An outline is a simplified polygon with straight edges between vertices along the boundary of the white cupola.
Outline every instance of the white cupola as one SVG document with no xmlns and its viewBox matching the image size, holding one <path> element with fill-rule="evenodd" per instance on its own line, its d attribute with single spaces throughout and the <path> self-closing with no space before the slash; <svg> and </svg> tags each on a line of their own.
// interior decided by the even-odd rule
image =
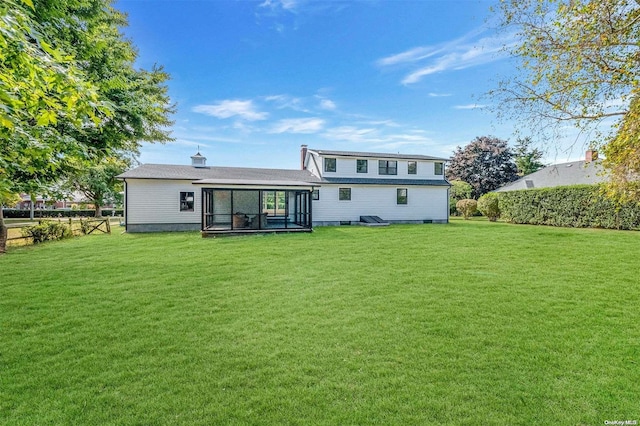
<svg viewBox="0 0 640 426">
<path fill-rule="evenodd" d="M 206 167 L 206 157 L 202 156 L 198 151 L 195 155 L 191 156 L 192 162 L 192 166 L 198 168 L 202 168 Z"/>
</svg>

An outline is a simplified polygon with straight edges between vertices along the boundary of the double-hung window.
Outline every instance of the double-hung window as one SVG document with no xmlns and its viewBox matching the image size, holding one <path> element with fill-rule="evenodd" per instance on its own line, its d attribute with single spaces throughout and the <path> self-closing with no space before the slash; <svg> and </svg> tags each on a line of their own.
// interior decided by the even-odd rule
<svg viewBox="0 0 640 426">
<path fill-rule="evenodd" d="M 437 175 L 443 175 L 444 167 L 444 166 L 443 162 L 435 162 L 434 165 L 434 174 Z"/>
<path fill-rule="evenodd" d="M 336 172 L 336 158 L 324 158 L 324 171 L 327 172 Z"/>
<path fill-rule="evenodd" d="M 379 175 L 397 175 L 397 161 L 381 160 L 379 160 Z"/>
<path fill-rule="evenodd" d="M 368 173 L 368 160 L 366 159 L 356 159 L 357 163 L 356 172 L 359 173 Z"/>
<path fill-rule="evenodd" d="M 339 188 L 339 200 L 346 201 L 352 200 L 351 199 L 351 188 Z"/>
<path fill-rule="evenodd" d="M 408 190 L 405 188 L 398 188 L 397 191 L 397 204 L 400 205 L 404 205 L 408 204 Z"/>
<path fill-rule="evenodd" d="M 408 174 L 417 174 L 417 161 L 408 161 Z"/>
</svg>

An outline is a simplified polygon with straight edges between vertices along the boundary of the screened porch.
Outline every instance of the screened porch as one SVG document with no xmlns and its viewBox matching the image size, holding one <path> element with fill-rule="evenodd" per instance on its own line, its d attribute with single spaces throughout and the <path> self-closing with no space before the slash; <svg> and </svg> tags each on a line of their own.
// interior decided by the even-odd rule
<svg viewBox="0 0 640 426">
<path fill-rule="evenodd" d="M 248 189 L 226 188 L 202 188 L 202 234 L 231 233 L 274 232 L 311 231 L 312 227 L 311 191 L 307 189 Z"/>
</svg>

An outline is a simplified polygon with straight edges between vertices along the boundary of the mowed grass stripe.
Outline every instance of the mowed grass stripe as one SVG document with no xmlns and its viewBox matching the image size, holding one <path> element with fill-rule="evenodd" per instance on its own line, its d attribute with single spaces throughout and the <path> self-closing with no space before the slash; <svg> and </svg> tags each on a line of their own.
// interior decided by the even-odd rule
<svg viewBox="0 0 640 426">
<path fill-rule="evenodd" d="M 448 225 L 318 228 L 314 233 L 214 239 L 202 239 L 195 233 L 94 236 L 11 251 L 0 260 L 0 421 L 18 424 L 72 423 L 101 424 L 602 424 L 605 420 L 640 419 L 640 360 L 638 233 L 518 226 L 496 223 L 455 221 Z"/>
</svg>

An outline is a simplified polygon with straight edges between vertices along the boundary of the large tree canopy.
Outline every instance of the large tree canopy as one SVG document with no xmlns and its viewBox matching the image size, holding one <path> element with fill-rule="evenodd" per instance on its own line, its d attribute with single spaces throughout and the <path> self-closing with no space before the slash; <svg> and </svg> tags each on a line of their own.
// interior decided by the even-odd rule
<svg viewBox="0 0 640 426">
<path fill-rule="evenodd" d="M 611 171 L 611 177 L 606 189 L 610 196 L 622 202 L 635 201 L 640 201 L 640 96 L 632 101 L 629 112 L 625 117 L 616 136 L 604 147 L 604 153 L 606 157 L 603 164 Z"/>
<path fill-rule="evenodd" d="M 617 148 L 608 150 L 608 164 L 617 182 L 632 182 L 637 179 L 640 150 L 637 134 L 638 129 L 627 117 L 631 110 L 631 101 L 640 95 L 640 2 L 636 0 L 502 0 L 498 9 L 502 28 L 509 34 L 516 33 L 516 42 L 507 47 L 519 62 L 518 71 L 513 78 L 503 80 L 491 94 L 495 99 L 499 115 L 506 118 L 514 118 L 535 132 L 550 137 L 556 135 L 554 131 L 572 124 L 588 137 L 590 145 L 601 146 L 613 141 Z M 632 149 L 622 149 L 623 145 L 636 147 Z"/>
<path fill-rule="evenodd" d="M 581 127 L 592 126 L 609 117 L 623 117 L 628 111 L 628 104 L 640 84 L 640 62 L 637 57 L 640 52 L 640 4 L 635 0 L 501 0 L 500 7 L 503 28 L 511 32 L 515 27 L 518 41 L 510 52 L 520 60 L 518 71 L 512 79 L 504 80 L 493 94 L 501 101 L 500 110 L 503 114 L 514 114 L 518 117 L 529 119 L 534 126 L 547 125 L 551 122 L 570 121 Z"/>
<path fill-rule="evenodd" d="M 455 152 L 447 169 L 447 178 L 451 180 L 460 180 L 466 182 L 472 186 L 472 197 L 476 199 L 486 193 L 498 188 L 503 185 L 518 179 L 517 170 L 514 160 L 514 155 L 506 141 L 493 137 L 484 136 L 478 137 L 463 148 L 458 147 Z"/>
<path fill-rule="evenodd" d="M 126 17 L 111 6 L 111 0 L 4 0 L 0 5 L 0 185 L 7 192 L 45 193 L 53 184 L 76 173 L 87 171 L 94 167 L 100 168 L 106 159 L 116 159 L 137 154 L 141 141 L 162 142 L 169 140 L 169 114 L 173 112 L 165 83 L 169 76 L 158 66 L 146 71 L 134 68 L 136 52 L 131 42 L 122 35 L 120 28 L 126 24 Z M 0 237 L 5 230 L 0 213 Z M 1 237 L 0 252 L 4 251 Z"/>
</svg>

